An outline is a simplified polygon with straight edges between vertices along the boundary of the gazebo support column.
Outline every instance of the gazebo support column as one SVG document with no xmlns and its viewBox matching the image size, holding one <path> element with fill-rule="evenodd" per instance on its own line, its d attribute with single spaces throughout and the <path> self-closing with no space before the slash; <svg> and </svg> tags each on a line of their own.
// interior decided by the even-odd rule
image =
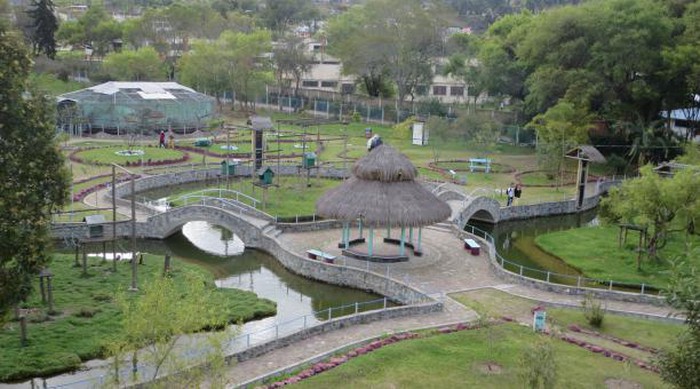
<svg viewBox="0 0 700 389">
<path fill-rule="evenodd" d="M 389 224 L 387 227 L 387 238 L 391 238 L 391 227 Z"/>
<path fill-rule="evenodd" d="M 413 246 L 413 227 L 411 227 L 413 226 L 409 227 L 409 237 L 408 242 L 412 244 Z"/>
<path fill-rule="evenodd" d="M 369 258 L 372 258 L 373 254 L 373 245 L 374 231 L 373 227 L 370 227 L 369 229 L 368 244 L 368 254 Z"/>
<path fill-rule="evenodd" d="M 344 222 L 343 231 L 343 244 L 345 249 L 348 249 L 349 247 L 349 239 L 350 231 L 349 222 Z"/>
<path fill-rule="evenodd" d="M 363 235 L 363 227 L 362 218 L 360 218 L 358 222 L 359 226 L 359 238 L 362 239 Z"/>
<path fill-rule="evenodd" d="M 418 232 L 418 239 L 416 248 L 418 252 L 422 252 L 422 248 L 421 244 L 422 238 L 422 227 L 419 227 Z"/>
<path fill-rule="evenodd" d="M 405 227 L 402 226 L 401 228 L 400 247 L 400 255 L 403 256 L 405 255 Z"/>
</svg>

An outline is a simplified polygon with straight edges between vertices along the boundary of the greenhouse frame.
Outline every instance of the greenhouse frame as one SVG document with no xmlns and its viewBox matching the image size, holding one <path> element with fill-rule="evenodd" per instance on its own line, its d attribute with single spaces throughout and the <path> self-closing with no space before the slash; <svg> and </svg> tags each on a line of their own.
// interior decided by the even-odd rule
<svg viewBox="0 0 700 389">
<path fill-rule="evenodd" d="M 207 126 L 208 122 L 216 117 L 214 98 L 174 82 L 117 82 L 113 81 L 61 95 L 57 97 L 57 124 L 59 129 L 77 135 L 87 131 L 91 133 L 101 131 L 112 134 L 138 133 L 145 134 L 156 131 L 169 130 L 180 133 L 188 133 Z"/>
</svg>

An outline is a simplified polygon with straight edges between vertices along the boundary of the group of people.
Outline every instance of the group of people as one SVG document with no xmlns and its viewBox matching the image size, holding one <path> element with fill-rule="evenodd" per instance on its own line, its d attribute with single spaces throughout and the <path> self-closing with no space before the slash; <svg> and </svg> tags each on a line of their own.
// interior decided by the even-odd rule
<svg viewBox="0 0 700 389">
<path fill-rule="evenodd" d="M 166 144 L 166 135 L 164 130 L 161 130 L 160 134 L 159 135 L 159 147 L 162 148 L 174 148 L 174 136 L 172 132 L 170 130 L 169 140 L 169 144 Z"/>
<path fill-rule="evenodd" d="M 522 188 L 521 184 L 517 184 L 511 183 L 507 189 L 506 191 L 507 199 L 507 206 L 515 205 L 514 204 L 515 199 L 519 199 L 521 196 L 522 192 Z"/>
</svg>

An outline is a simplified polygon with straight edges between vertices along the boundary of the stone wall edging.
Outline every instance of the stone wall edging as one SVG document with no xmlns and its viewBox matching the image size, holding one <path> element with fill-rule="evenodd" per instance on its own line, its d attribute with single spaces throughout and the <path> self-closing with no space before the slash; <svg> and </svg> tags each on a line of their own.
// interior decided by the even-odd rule
<svg viewBox="0 0 700 389">
<path fill-rule="evenodd" d="M 239 362 L 254 358 L 274 350 L 288 346 L 296 342 L 304 340 L 317 335 L 336 330 L 352 325 L 365 324 L 375 321 L 421 314 L 426 314 L 440 311 L 443 308 L 439 302 L 405 306 L 370 311 L 342 317 L 314 325 L 297 332 L 257 345 L 250 347 L 243 351 L 235 353 L 226 357 L 227 362 L 234 359 Z"/>
</svg>

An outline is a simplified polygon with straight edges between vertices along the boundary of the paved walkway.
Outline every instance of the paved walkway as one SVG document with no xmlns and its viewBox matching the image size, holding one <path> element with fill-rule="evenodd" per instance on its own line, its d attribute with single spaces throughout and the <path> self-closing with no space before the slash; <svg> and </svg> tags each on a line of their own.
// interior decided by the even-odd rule
<svg viewBox="0 0 700 389">
<path fill-rule="evenodd" d="M 579 307 L 583 297 L 557 294 L 514 284 L 507 283 L 497 277 L 490 268 L 484 249 L 481 255 L 473 256 L 463 249 L 462 242 L 450 230 L 437 226 L 423 229 L 423 257 L 412 256 L 408 262 L 381 264 L 358 260 L 342 256 L 337 246 L 341 236 L 341 230 L 335 229 L 302 233 L 283 233 L 277 237 L 283 245 L 303 256 L 308 248 L 316 248 L 339 256 L 338 264 L 363 268 L 401 280 L 429 294 L 445 294 L 487 287 L 495 288 L 505 292 L 540 301 L 570 304 Z M 230 387 L 235 387 L 261 376 L 311 360 L 358 342 L 390 333 L 445 325 L 453 323 L 475 320 L 476 314 L 448 297 L 445 301 L 445 310 L 439 313 L 386 320 L 353 326 L 320 335 L 233 366 L 225 373 Z M 607 301 L 608 309 L 665 317 L 671 313 L 668 308 L 648 305 Z M 49 386 L 77 381 L 97 374 L 88 367 L 96 365 L 95 361 L 86 363 L 87 370 L 72 374 L 66 374 L 47 380 Z M 0 385 L 0 388 L 21 387 L 30 387 L 29 383 L 15 385 Z M 384 230 L 377 230 L 375 241 L 379 241 Z"/>
</svg>

